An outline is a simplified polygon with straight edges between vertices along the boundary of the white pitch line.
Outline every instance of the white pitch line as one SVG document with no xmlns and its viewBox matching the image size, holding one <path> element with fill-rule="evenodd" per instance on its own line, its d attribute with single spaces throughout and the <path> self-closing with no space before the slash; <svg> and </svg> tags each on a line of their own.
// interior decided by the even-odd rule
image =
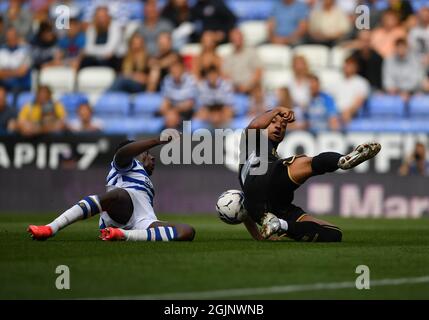
<svg viewBox="0 0 429 320">
<path fill-rule="evenodd" d="M 122 299 L 153 300 L 188 300 L 196 299 L 200 300 L 209 299 L 224 298 L 267 295 L 272 294 L 278 294 L 296 292 L 319 290 L 333 290 L 349 288 L 355 288 L 355 282 L 334 282 L 332 283 L 322 283 L 295 285 L 265 287 L 253 288 L 243 288 L 219 290 L 195 292 L 182 292 L 159 294 L 138 295 L 134 296 L 111 297 L 101 298 L 104 299 Z M 387 279 L 371 280 L 370 283 L 371 288 L 375 286 L 394 286 L 412 284 L 429 283 L 429 276 L 423 276 L 421 277 L 407 278 Z"/>
</svg>

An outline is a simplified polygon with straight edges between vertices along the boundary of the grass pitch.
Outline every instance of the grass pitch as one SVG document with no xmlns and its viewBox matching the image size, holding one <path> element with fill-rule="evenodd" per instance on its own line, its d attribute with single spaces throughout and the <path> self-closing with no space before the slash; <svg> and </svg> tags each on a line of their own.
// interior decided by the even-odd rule
<svg viewBox="0 0 429 320">
<path fill-rule="evenodd" d="M 357 276 L 355 270 L 357 265 L 367 265 L 370 269 L 370 280 L 406 278 L 429 276 L 429 220 L 363 220 L 334 218 L 328 219 L 343 229 L 343 242 L 330 244 L 316 243 L 297 243 L 292 241 L 270 242 L 258 242 L 251 240 L 243 226 L 230 226 L 223 223 L 214 216 L 174 216 L 160 215 L 160 219 L 190 223 L 197 229 L 195 242 L 145 243 L 114 242 L 109 243 L 98 240 L 97 219 L 77 223 L 63 231 L 54 238 L 44 242 L 31 241 L 25 230 L 29 223 L 44 224 L 52 219 L 53 215 L 0 215 L 0 299 L 32 299 L 107 298 L 111 297 L 126 298 L 168 297 L 173 293 L 190 293 L 198 297 L 194 292 L 246 288 L 263 288 L 275 286 L 306 285 L 321 283 L 354 282 Z M 263 289 L 254 294 L 229 296 L 228 292 L 216 298 L 275 299 L 429 299 L 429 282 L 423 283 L 406 283 L 388 286 L 374 286 L 369 290 L 358 290 L 354 288 L 307 290 L 278 293 L 265 293 Z M 70 269 L 70 290 L 57 290 L 55 286 L 57 265 L 67 265 Z"/>
</svg>

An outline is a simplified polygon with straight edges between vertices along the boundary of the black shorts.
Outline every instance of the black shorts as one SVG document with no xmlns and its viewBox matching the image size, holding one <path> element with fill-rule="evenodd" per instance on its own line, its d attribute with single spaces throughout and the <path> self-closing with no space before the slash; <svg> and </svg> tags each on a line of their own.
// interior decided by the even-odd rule
<svg viewBox="0 0 429 320">
<path fill-rule="evenodd" d="M 283 219 L 296 221 L 305 211 L 292 204 L 295 190 L 301 186 L 290 176 L 289 165 L 293 163 L 296 158 L 301 156 L 296 156 L 284 159 L 280 159 L 269 164 L 268 172 L 264 175 L 248 175 L 243 186 L 243 191 L 245 195 L 244 205 L 252 219 L 259 224 L 265 212 L 271 212 L 279 217 Z"/>
</svg>

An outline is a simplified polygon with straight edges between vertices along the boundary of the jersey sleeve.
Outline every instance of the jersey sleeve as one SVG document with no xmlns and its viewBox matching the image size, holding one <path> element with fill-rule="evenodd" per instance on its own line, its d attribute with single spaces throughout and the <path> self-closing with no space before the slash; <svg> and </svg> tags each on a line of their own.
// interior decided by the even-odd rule
<svg viewBox="0 0 429 320">
<path fill-rule="evenodd" d="M 116 156 L 113 158 L 112 165 L 119 173 L 124 173 L 128 172 L 133 168 L 136 166 L 136 160 L 134 160 L 128 165 L 130 166 L 124 167 L 120 167 L 116 162 Z"/>
</svg>

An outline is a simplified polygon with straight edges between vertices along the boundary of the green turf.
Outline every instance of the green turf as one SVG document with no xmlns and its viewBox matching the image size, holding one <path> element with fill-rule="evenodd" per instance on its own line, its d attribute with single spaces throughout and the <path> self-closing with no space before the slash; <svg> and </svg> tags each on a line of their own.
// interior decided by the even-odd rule
<svg viewBox="0 0 429 320">
<path fill-rule="evenodd" d="M 372 280 L 390 278 L 416 277 L 429 275 L 429 220 L 364 220 L 335 218 L 329 219 L 343 228 L 344 233 L 343 242 L 331 244 L 313 243 L 298 243 L 289 241 L 273 242 L 258 242 L 251 240 L 242 226 L 228 226 L 213 216 L 160 216 L 160 218 L 184 222 L 194 225 L 198 233 L 193 243 L 153 243 L 103 242 L 98 240 L 97 219 L 77 223 L 46 242 L 31 241 L 24 229 L 30 223 L 47 223 L 53 216 L 43 215 L 34 216 L 10 215 L 1 215 L 0 223 L 0 299 L 15 299 L 129 297 L 154 294 L 219 290 L 233 288 L 250 288 L 326 282 L 356 281 L 355 267 L 362 264 L 370 266 Z M 292 299 L 298 298 L 319 299 L 429 299 L 429 283 L 395 286 L 373 287 L 369 290 L 346 289 L 328 290 L 317 290 L 284 294 L 249 296 L 243 298 Z M 59 265 L 67 265 L 70 269 L 71 290 L 56 290 L 55 285 L 55 268 Z"/>
</svg>

